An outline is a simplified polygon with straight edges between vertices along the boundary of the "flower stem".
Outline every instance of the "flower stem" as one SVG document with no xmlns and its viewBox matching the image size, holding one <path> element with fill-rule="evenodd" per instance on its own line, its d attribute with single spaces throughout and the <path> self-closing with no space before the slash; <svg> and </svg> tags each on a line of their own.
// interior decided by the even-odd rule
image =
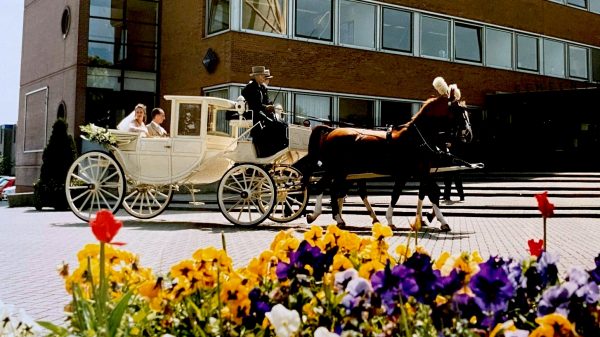
<svg viewBox="0 0 600 337">
<path fill-rule="evenodd" d="M 547 218 L 545 217 L 543 217 L 543 238 L 544 252 L 547 252 L 547 237 L 546 224 Z"/>
<path fill-rule="evenodd" d="M 106 294 L 107 288 L 106 290 L 105 267 L 105 243 L 100 241 L 100 267 L 99 265 L 100 270 L 99 281 L 100 281 L 99 288 L 100 286 L 99 295 L 99 325 L 98 323 L 100 335 L 104 335 L 102 332 L 106 333 L 109 330 L 103 331 L 106 328 L 105 323 L 106 323 L 105 318 L 106 302 L 107 298 Z"/>
</svg>

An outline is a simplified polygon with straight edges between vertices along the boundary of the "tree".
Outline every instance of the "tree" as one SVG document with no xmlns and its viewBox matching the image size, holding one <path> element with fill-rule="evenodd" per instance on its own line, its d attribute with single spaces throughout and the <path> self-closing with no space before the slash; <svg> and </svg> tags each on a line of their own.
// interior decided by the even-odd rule
<svg viewBox="0 0 600 337">
<path fill-rule="evenodd" d="M 48 143 L 43 153 L 41 170 L 39 180 L 34 186 L 35 209 L 40 210 L 45 206 L 53 207 L 56 210 L 66 210 L 68 206 L 66 201 L 65 186 L 66 175 L 71 165 L 77 157 L 77 152 L 73 138 L 67 133 L 68 125 L 64 119 L 58 119 L 54 124 L 52 128 L 52 133 Z"/>
<path fill-rule="evenodd" d="M 5 156 L 0 156 L 0 175 L 10 175 L 13 164 L 10 155 L 3 155 Z"/>
</svg>

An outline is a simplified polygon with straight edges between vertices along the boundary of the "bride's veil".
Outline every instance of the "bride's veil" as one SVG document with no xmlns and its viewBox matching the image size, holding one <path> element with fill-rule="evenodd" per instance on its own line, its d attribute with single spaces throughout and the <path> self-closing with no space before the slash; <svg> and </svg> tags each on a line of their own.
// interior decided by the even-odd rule
<svg viewBox="0 0 600 337">
<path fill-rule="evenodd" d="M 122 120 L 121 121 L 117 126 L 117 129 L 123 131 L 128 131 L 130 123 L 135 119 L 135 110 L 134 110 Z"/>
</svg>

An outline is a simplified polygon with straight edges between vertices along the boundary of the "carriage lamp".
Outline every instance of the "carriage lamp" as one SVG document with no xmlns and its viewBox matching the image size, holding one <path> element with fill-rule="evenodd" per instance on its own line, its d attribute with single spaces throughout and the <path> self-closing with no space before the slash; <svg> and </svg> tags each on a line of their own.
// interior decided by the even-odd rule
<svg viewBox="0 0 600 337">
<path fill-rule="evenodd" d="M 215 71 L 216 67 L 219 62 L 219 59 L 217 55 L 212 49 L 213 48 L 209 48 L 206 53 L 202 61 L 203 64 L 208 73 L 212 73 Z"/>
</svg>

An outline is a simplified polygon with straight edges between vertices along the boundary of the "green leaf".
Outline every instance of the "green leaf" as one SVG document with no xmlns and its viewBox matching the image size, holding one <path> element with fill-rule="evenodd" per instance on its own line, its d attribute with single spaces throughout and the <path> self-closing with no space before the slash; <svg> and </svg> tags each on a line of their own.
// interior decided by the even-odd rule
<svg viewBox="0 0 600 337">
<path fill-rule="evenodd" d="M 48 330 L 59 336 L 66 336 L 69 334 L 68 330 L 60 326 L 58 326 L 50 322 L 44 321 L 37 321 L 38 324 Z"/>
<path fill-rule="evenodd" d="M 133 294 L 133 289 L 130 289 L 121 299 L 114 309 L 111 313 L 108 320 L 108 337 L 115 336 L 117 331 L 121 324 L 122 318 L 128 306 L 129 301 Z"/>
</svg>

